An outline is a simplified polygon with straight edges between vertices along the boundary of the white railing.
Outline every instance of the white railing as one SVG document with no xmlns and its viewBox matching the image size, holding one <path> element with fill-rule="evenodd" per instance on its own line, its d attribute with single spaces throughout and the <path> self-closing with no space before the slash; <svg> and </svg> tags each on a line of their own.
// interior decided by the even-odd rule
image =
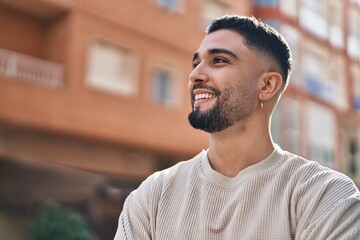
<svg viewBox="0 0 360 240">
<path fill-rule="evenodd" d="M 59 64 L 39 59 L 18 53 L 10 51 L 4 49 L 0 49 L 0 77 L 2 76 L 9 79 L 14 79 L 21 80 L 40 85 L 52 88 L 60 87 L 63 83 L 63 67 Z"/>
</svg>

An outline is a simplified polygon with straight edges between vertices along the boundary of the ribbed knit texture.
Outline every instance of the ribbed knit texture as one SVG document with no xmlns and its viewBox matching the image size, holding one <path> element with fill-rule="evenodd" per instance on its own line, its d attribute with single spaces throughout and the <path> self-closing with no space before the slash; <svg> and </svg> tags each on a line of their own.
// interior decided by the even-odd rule
<svg viewBox="0 0 360 240">
<path fill-rule="evenodd" d="M 145 239 L 168 240 L 228 240 L 243 239 L 247 240 L 260 239 L 272 240 L 287 239 L 306 239 L 310 240 L 319 239 L 360 239 L 360 193 L 351 180 L 343 174 L 284 151 L 277 147 L 271 155 L 262 161 L 243 170 L 234 178 L 225 177 L 212 169 L 208 161 L 206 151 L 202 152 L 191 160 L 180 163 L 166 170 L 155 173 L 142 183 L 140 187 L 131 193 L 124 204 L 124 208 L 120 216 L 115 240 L 141 240 Z"/>
</svg>

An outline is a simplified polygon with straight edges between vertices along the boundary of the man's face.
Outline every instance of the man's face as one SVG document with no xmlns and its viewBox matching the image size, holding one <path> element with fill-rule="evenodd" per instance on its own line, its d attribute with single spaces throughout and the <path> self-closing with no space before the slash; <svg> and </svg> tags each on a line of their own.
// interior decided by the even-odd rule
<svg viewBox="0 0 360 240">
<path fill-rule="evenodd" d="M 244 120 L 250 116 L 257 106 L 258 99 L 257 80 L 261 73 L 259 54 L 249 49 L 243 42 L 243 37 L 239 34 L 233 31 L 227 30 L 219 30 L 207 35 L 202 42 L 198 50 L 194 55 L 193 63 L 194 67 L 190 75 L 189 86 L 193 111 L 189 115 L 190 124 L 197 129 L 201 129 L 210 133 L 219 132 L 235 124 Z"/>
</svg>

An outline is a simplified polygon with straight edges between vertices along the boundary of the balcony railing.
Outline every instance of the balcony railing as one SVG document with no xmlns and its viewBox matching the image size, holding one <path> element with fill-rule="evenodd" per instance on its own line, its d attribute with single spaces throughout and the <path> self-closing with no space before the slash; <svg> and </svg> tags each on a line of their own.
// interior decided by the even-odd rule
<svg viewBox="0 0 360 240">
<path fill-rule="evenodd" d="M 14 79 L 24 81 L 38 85 L 41 85 L 46 87 L 55 88 L 59 87 L 63 85 L 63 67 L 59 64 L 39 59 L 21 54 L 3 49 L 0 49 L 0 77 L 4 77 L 10 79 Z"/>
</svg>

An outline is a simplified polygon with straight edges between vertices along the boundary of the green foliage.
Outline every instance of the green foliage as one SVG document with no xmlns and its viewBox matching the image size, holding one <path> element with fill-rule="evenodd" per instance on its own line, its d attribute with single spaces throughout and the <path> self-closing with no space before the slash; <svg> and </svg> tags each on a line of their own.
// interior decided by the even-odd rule
<svg viewBox="0 0 360 240">
<path fill-rule="evenodd" d="M 60 206 L 57 202 L 53 201 L 49 201 L 39 208 L 39 213 L 32 225 L 30 233 L 30 240 L 94 240 L 95 238 L 92 233 L 88 229 L 87 224 L 82 216 L 73 210 Z"/>
</svg>

